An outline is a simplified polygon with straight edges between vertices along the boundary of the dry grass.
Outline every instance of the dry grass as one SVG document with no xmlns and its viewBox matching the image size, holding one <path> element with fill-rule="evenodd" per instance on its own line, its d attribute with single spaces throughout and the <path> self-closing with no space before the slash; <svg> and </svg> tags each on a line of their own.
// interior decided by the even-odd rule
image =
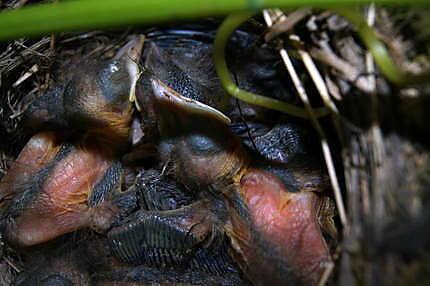
<svg viewBox="0 0 430 286">
<path fill-rule="evenodd" d="M 355 36 L 350 26 L 341 19 L 328 13 L 312 13 L 300 10 L 292 20 L 277 18 L 276 30 L 268 30 L 265 37 L 281 48 L 287 45 L 290 56 L 310 62 L 304 64 L 310 71 L 314 86 L 309 86 L 309 77 L 299 74 L 298 79 L 306 78 L 305 90 L 313 95 L 312 102 L 324 102 L 333 112 L 332 122 L 317 123 L 322 141 L 331 152 L 327 159 L 338 209 L 338 226 L 342 234 L 335 256 L 335 267 L 327 283 L 339 285 L 425 285 L 428 281 L 428 266 L 430 233 L 425 227 L 430 215 L 426 210 L 428 206 L 430 179 L 429 145 L 421 146 L 419 137 L 412 138 L 399 136 L 394 128 L 390 127 L 391 134 L 384 133 L 384 120 L 380 118 L 381 98 L 409 95 L 420 97 L 428 96 L 429 87 L 399 90 L 390 85 L 375 71 L 373 62 Z M 20 118 L 26 107 L 26 99 L 40 95 L 62 76 L 62 68 L 93 57 L 109 57 L 132 31 L 112 32 L 95 32 L 81 34 L 67 34 L 35 39 L 22 39 L 0 44 L 0 139 L 0 179 L 7 171 L 8 167 L 27 139 L 20 133 Z M 415 42 L 413 36 L 405 33 L 413 28 L 414 13 L 401 11 L 394 15 L 407 14 L 402 22 L 383 10 L 372 11 L 368 11 L 368 21 L 375 26 L 401 66 L 413 71 L 419 71 L 428 65 L 428 60 L 423 60 L 418 56 L 429 51 L 422 47 L 425 35 Z M 0 236 L 0 285 L 9 285 L 22 266 L 12 250 L 3 244 Z M 12 9 L 27 4 L 26 0 L 0 1 L 1 9 Z M 291 49 L 289 34 L 293 30 L 300 38 L 300 47 Z M 386 112 L 400 122 L 399 114 Z"/>
</svg>

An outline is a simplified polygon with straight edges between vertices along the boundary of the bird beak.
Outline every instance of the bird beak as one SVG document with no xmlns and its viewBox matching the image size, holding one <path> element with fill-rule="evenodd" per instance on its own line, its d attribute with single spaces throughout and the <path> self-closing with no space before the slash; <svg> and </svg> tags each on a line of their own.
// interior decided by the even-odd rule
<svg viewBox="0 0 430 286">
<path fill-rule="evenodd" d="M 213 128 L 227 127 L 231 122 L 228 117 L 218 110 L 200 102 L 183 96 L 172 89 L 156 78 L 152 78 L 151 81 L 152 89 L 155 100 L 155 108 L 160 121 L 161 133 L 173 135 L 179 131 L 183 132 L 188 130 L 197 131 L 214 130 Z"/>
<path fill-rule="evenodd" d="M 167 146 L 165 150 L 160 149 L 160 154 L 168 159 L 175 160 L 178 170 L 185 170 L 178 174 L 179 180 L 187 184 L 208 185 L 217 182 L 226 182 L 233 176 L 246 164 L 240 144 L 237 138 L 231 134 L 229 127 L 230 119 L 221 112 L 198 101 L 182 96 L 158 80 L 153 78 L 152 87 L 155 100 L 155 108 L 160 134 Z"/>
<path fill-rule="evenodd" d="M 118 52 L 114 58 L 116 60 L 124 61 L 125 65 L 130 76 L 130 88 L 129 101 L 136 103 L 136 107 L 140 112 L 141 108 L 136 100 L 136 85 L 139 78 L 141 74 L 138 63 L 142 53 L 145 37 L 142 35 L 140 35 L 135 37 L 131 40 L 122 48 Z"/>
<path fill-rule="evenodd" d="M 55 86 L 46 93 L 30 102 L 28 109 L 24 114 L 24 125 L 29 128 L 37 131 L 41 126 L 46 125 L 61 130 L 65 130 L 69 131 L 71 127 L 82 127 L 81 121 L 77 124 L 71 124 L 71 120 L 90 118 L 91 120 L 103 122 L 107 125 L 121 123 L 127 126 L 129 118 L 124 119 L 122 114 L 119 115 L 121 119 L 103 118 L 107 116 L 103 112 L 113 114 L 112 110 L 116 110 L 121 109 L 121 112 L 131 113 L 131 105 L 126 98 L 133 102 L 135 98 L 136 85 L 140 75 L 138 63 L 142 51 L 144 40 L 144 36 L 136 36 L 125 45 L 116 55 L 112 60 L 102 65 L 98 62 L 83 63 L 75 71 L 72 78 L 66 82 Z M 108 121 L 107 123 L 102 120 Z"/>
</svg>

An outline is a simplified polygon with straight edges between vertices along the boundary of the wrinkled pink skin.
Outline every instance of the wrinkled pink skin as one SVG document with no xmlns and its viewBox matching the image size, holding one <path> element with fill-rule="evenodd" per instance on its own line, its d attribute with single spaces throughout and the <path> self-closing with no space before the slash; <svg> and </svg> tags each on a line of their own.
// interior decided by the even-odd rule
<svg viewBox="0 0 430 286">
<path fill-rule="evenodd" d="M 87 204 L 87 199 L 92 189 L 103 176 L 111 162 L 99 154 L 81 149 L 75 148 L 65 158 L 58 162 L 51 171 L 48 177 L 43 183 L 35 199 L 29 203 L 18 217 L 8 224 L 7 234 L 10 241 L 23 246 L 29 246 L 45 242 L 55 238 L 63 234 L 71 232 L 84 227 L 91 227 L 95 224 L 105 224 L 113 214 L 113 209 L 106 204 L 96 208 L 90 208 Z M 22 151 L 15 163 L 15 167 L 10 169 L 6 177 L 2 180 L 1 191 L 2 195 L 12 196 L 21 190 L 22 180 L 28 180 L 53 159 L 60 148 L 52 142 L 53 135 L 39 134 L 32 138 Z M 102 228 L 104 226 L 96 226 Z"/>
<path fill-rule="evenodd" d="M 36 174 L 38 170 L 45 166 L 49 161 L 53 159 L 58 150 L 58 146 L 56 146 L 55 141 L 56 138 L 54 134 L 49 132 L 42 132 L 37 134 L 30 139 L 17 158 L 11 165 L 6 175 L 2 179 L 0 183 L 0 200 L 3 204 L 0 204 L 0 208 L 5 207 L 2 205 L 9 201 L 14 194 L 19 188 L 20 184 L 24 183 Z"/>
<path fill-rule="evenodd" d="M 325 265 L 331 261 L 329 250 L 321 233 L 316 214 L 316 205 L 319 197 L 314 193 L 308 192 L 289 193 L 279 178 L 265 171 L 252 170 L 241 179 L 240 186 L 240 192 L 248 208 L 253 228 L 247 231 L 243 224 L 236 223 L 236 230 L 242 238 L 237 240 L 237 246 L 242 253 L 245 263 L 245 272 L 256 285 L 286 285 L 297 282 L 288 278 L 292 274 L 281 275 L 279 265 L 283 265 L 285 269 L 295 274 L 304 285 L 316 285 L 325 269 Z M 257 249 L 255 239 L 262 240 L 261 247 L 267 250 Z"/>
</svg>

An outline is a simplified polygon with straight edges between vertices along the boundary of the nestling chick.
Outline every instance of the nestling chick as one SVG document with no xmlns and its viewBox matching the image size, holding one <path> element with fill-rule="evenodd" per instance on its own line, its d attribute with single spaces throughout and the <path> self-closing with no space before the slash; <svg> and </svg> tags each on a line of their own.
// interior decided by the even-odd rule
<svg viewBox="0 0 430 286">
<path fill-rule="evenodd" d="M 133 190 L 140 198 L 142 208 L 109 231 L 108 236 L 113 254 L 125 263 L 133 265 L 140 264 L 150 267 L 156 267 L 164 269 L 170 269 L 179 273 L 198 272 L 202 281 L 206 280 L 209 284 L 216 276 L 225 277 L 226 286 L 228 281 L 237 286 L 242 279 L 239 270 L 228 255 L 228 243 L 222 228 L 227 218 L 224 204 L 221 200 L 198 199 L 182 186 L 172 180 L 165 177 L 155 170 L 143 170 L 137 178 Z"/>
<path fill-rule="evenodd" d="M 74 70 L 71 79 L 54 87 L 49 91 L 32 102 L 24 115 L 24 124 L 33 132 L 45 128 L 53 129 L 59 132 L 70 134 L 71 133 L 80 138 L 86 138 L 87 143 L 103 145 L 110 145 L 105 150 L 123 151 L 128 140 L 132 113 L 132 101 L 135 96 L 135 88 L 139 75 L 138 63 L 143 45 L 143 37 L 136 37 L 125 45 L 112 60 L 103 62 L 97 61 L 83 63 Z"/>
<path fill-rule="evenodd" d="M 64 234 L 86 227 L 101 231 L 108 229 L 119 210 L 106 200 L 121 186 L 122 167 L 117 160 L 127 146 L 132 113 L 132 104 L 129 99 L 133 97 L 138 74 L 137 62 L 141 53 L 143 42 L 142 37 L 136 37 L 125 45 L 112 60 L 101 63 L 89 63 L 82 66 L 69 82 L 52 90 L 34 101 L 25 114 L 25 121 L 30 130 L 50 129 L 53 133 L 37 133 L 26 145 L 13 166 L 0 184 L 0 195 L 4 202 L 3 215 L 7 236 L 11 242 L 21 245 L 29 246 L 45 242 Z"/>
<path fill-rule="evenodd" d="M 0 192 L 3 202 L 3 211 L 2 216 L 6 225 L 6 234 L 10 241 L 16 244 L 27 246 L 33 245 L 48 241 L 61 235 L 85 227 L 89 227 L 100 230 L 107 229 L 115 213 L 115 207 L 104 201 L 120 185 L 121 168 L 119 164 L 115 163 L 99 154 L 67 144 L 59 144 L 52 133 L 41 133 L 36 135 L 29 141 L 8 173 L 3 179 L 0 186 Z"/>
<path fill-rule="evenodd" d="M 269 171 L 260 168 L 255 168 L 238 140 L 227 128 L 228 118 L 215 109 L 194 100 L 184 97 L 154 77 L 152 83 L 156 110 L 159 117 L 160 132 L 167 142 L 161 152 L 174 163 L 175 174 L 187 185 L 212 188 L 225 196 L 229 211 L 231 223 L 225 226 L 236 254 L 235 258 L 251 281 L 257 285 L 316 284 L 324 271 L 325 264 L 331 261 L 330 254 L 321 232 L 317 217 L 318 195 L 309 191 L 315 191 L 315 185 L 307 191 L 306 184 L 301 185 L 298 190 L 289 188 L 280 177 Z M 316 189 L 326 188 L 324 184 Z M 305 172 L 302 177 L 307 178 Z"/>
</svg>

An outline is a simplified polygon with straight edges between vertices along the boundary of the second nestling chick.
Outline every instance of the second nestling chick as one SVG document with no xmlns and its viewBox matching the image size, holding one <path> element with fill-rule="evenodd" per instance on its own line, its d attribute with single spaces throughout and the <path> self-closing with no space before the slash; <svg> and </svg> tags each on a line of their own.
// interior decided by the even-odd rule
<svg viewBox="0 0 430 286">
<path fill-rule="evenodd" d="M 122 150 L 128 139 L 132 114 L 132 101 L 135 96 L 135 88 L 139 75 L 138 63 L 143 45 L 143 38 L 139 36 L 128 42 L 116 55 L 113 59 L 101 62 L 95 61 L 83 63 L 74 68 L 71 77 L 67 82 L 58 84 L 46 93 L 34 100 L 24 114 L 24 125 L 33 132 L 45 128 L 53 129 L 59 132 L 73 133 L 79 137 L 87 137 L 101 144 L 110 144 L 109 149 L 115 150 L 116 147 Z"/>
<path fill-rule="evenodd" d="M 54 134 L 46 132 L 37 134 L 28 142 L 7 174 L 3 179 L 0 186 L 0 195 L 2 199 L 2 218 L 5 228 L 6 235 L 11 242 L 25 246 L 33 245 L 48 241 L 61 235 L 81 228 L 88 227 L 99 230 L 106 230 L 117 211 L 115 207 L 105 200 L 120 186 L 121 165 L 103 157 L 103 155 L 96 153 L 67 144 L 59 144 Z"/>
<path fill-rule="evenodd" d="M 55 87 L 49 92 L 35 100 L 30 106 L 25 115 L 25 122 L 31 131 L 37 131 L 41 129 L 51 129 L 51 133 L 44 132 L 36 134 L 25 146 L 18 158 L 0 184 L 0 195 L 4 205 L 2 218 L 6 228 L 6 233 L 10 241 L 26 246 L 42 243 L 67 233 L 86 227 L 101 230 L 107 230 L 118 210 L 105 200 L 121 185 L 121 165 L 117 160 L 127 146 L 132 110 L 132 105 L 128 98 L 133 97 L 138 74 L 137 62 L 143 45 L 142 38 L 136 37 L 125 45 L 111 61 L 84 65 L 65 85 Z M 63 141 L 72 137 L 74 140 Z"/>
<path fill-rule="evenodd" d="M 223 277 L 233 285 L 243 285 L 239 270 L 228 255 L 228 243 L 226 235 L 222 230 L 222 226 L 227 218 L 224 204 L 222 200 L 211 199 L 196 200 L 195 194 L 188 191 L 184 187 L 155 170 L 144 170 L 138 175 L 133 189 L 141 197 L 140 201 L 141 209 L 109 231 L 108 238 L 114 255 L 124 262 L 130 264 L 142 264 L 146 266 L 155 267 L 177 271 L 177 273 L 198 272 L 209 281 L 216 276 Z"/>
<path fill-rule="evenodd" d="M 253 164 L 238 140 L 229 130 L 227 124 L 229 120 L 220 112 L 206 105 L 182 96 L 159 80 L 153 77 L 152 82 L 155 107 L 160 121 L 159 126 L 161 135 L 165 138 L 164 148 L 159 148 L 166 160 L 173 162 L 174 172 L 184 184 L 198 188 L 211 188 L 225 197 L 229 212 L 230 223 L 225 225 L 225 229 L 231 240 L 235 259 L 252 283 L 259 285 L 274 285 L 299 284 L 316 285 L 325 270 L 325 265 L 331 261 L 330 254 L 319 225 L 317 211 L 320 198 L 312 191 L 321 191 L 327 186 L 324 184 L 307 189 L 307 183 L 299 184 L 291 188 L 283 182 L 287 181 L 281 176 L 290 176 L 288 172 L 284 172 L 279 177 L 279 171 L 273 172 L 268 168 Z M 307 173 L 301 172 L 302 180 L 306 182 Z"/>
</svg>

